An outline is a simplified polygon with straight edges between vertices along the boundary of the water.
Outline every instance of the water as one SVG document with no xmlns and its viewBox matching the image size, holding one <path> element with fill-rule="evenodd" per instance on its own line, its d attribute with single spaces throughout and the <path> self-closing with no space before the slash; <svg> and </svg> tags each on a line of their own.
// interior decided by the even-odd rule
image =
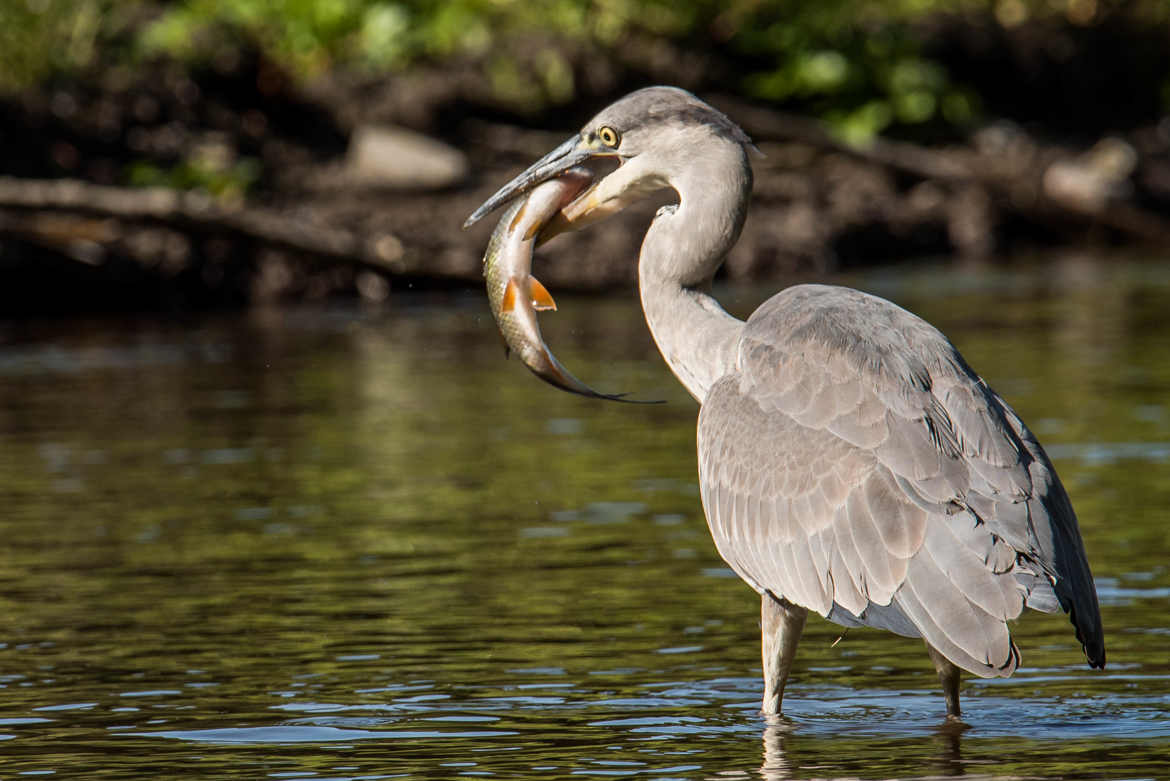
<svg viewBox="0 0 1170 781">
<path fill-rule="evenodd" d="M 1031 614 L 1016 626 L 1024 664 L 1013 679 L 965 683 L 966 733 L 940 730 L 943 703 L 921 643 L 873 631 L 841 631 L 810 618 L 779 724 L 761 720 L 756 598 L 717 560 L 699 508 L 694 465 L 694 406 L 656 358 L 632 294 L 606 301 L 561 298 L 561 312 L 542 319 L 547 338 L 567 366 L 595 388 L 669 400 L 655 407 L 608 404 L 559 394 L 505 359 L 480 295 L 397 298 L 384 310 L 307 309 L 200 318 L 190 322 L 85 320 L 0 325 L 0 778 L 42 775 L 93 778 L 775 778 L 972 776 L 1102 778 L 1164 778 L 1170 749 L 1170 545 L 1170 272 L 1158 265 L 1070 261 L 1017 270 L 900 269 L 843 280 L 892 298 L 936 322 L 1032 425 L 1051 452 L 1077 507 L 1101 595 L 1111 660 L 1105 673 L 1087 670 L 1064 617 Z M 736 290 L 723 294 L 733 311 L 748 312 L 766 291 Z"/>
</svg>

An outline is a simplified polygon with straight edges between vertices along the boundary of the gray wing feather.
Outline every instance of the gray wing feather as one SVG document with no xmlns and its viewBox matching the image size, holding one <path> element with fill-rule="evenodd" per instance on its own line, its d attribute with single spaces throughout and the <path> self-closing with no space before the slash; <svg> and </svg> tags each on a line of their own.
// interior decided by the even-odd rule
<svg viewBox="0 0 1170 781">
<path fill-rule="evenodd" d="M 937 329 L 886 301 L 844 288 L 809 285 L 790 288 L 764 304 L 747 323 L 741 337 L 737 371 L 715 383 L 704 402 L 699 421 L 700 474 L 704 505 L 719 552 L 758 591 L 768 591 L 846 625 L 865 624 L 921 636 L 962 667 L 980 675 L 1009 675 L 1019 661 L 1006 624 L 1025 607 L 1068 610 L 1092 664 L 1104 664 L 1103 642 L 1095 592 L 1070 503 L 1042 449 L 1013 411 L 975 374 Z"/>
</svg>

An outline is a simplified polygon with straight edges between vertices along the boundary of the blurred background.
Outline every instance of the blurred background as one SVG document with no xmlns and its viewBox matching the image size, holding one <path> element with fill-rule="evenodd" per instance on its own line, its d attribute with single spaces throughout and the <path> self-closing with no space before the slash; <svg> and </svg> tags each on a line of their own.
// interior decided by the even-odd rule
<svg viewBox="0 0 1170 781">
<path fill-rule="evenodd" d="M 191 309 L 334 297 L 382 300 L 396 287 L 476 286 L 487 224 L 465 234 L 460 223 L 482 198 L 609 102 L 636 87 L 665 82 L 692 90 L 739 121 L 760 147 L 753 215 L 724 272 L 731 280 L 759 280 L 926 257 L 977 260 L 1057 248 L 1170 246 L 1170 0 L 871 0 L 684 2 L 673 0 L 239 0 L 2 0 L 0 18 L 0 314 L 115 309 Z M 548 275 L 559 289 L 600 290 L 631 282 L 635 250 L 646 212 L 563 242 L 590 256 L 590 263 L 554 264 Z"/>
</svg>

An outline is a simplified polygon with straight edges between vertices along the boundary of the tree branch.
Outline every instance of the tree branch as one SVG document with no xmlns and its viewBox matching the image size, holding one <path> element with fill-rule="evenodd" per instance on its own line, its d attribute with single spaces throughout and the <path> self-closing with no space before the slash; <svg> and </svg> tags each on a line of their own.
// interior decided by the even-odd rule
<svg viewBox="0 0 1170 781">
<path fill-rule="evenodd" d="M 0 207 L 38 212 L 62 212 L 109 218 L 125 222 L 157 224 L 185 231 L 218 232 L 230 234 L 279 248 L 304 253 L 334 262 L 351 264 L 385 273 L 409 273 L 401 242 L 391 234 L 367 237 L 345 229 L 307 223 L 258 206 L 224 206 L 204 195 L 161 188 L 130 188 L 96 185 L 76 180 L 41 180 L 0 177 Z M 0 222 L 0 233 L 27 234 L 28 229 L 9 219 Z M 99 241 L 117 238 L 108 226 L 102 236 L 88 238 Z"/>
</svg>

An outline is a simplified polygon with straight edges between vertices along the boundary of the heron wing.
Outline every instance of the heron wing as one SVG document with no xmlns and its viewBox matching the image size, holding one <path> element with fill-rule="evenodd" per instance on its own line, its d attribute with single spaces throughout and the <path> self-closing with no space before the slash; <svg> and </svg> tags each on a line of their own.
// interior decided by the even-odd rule
<svg viewBox="0 0 1170 781">
<path fill-rule="evenodd" d="M 784 597 L 841 623 L 881 626 L 903 634 L 920 635 L 962 667 L 980 675 L 1009 675 L 1019 660 L 1005 623 L 1028 605 L 1042 610 L 1069 609 L 1091 660 L 1104 660 L 1096 598 L 1069 502 L 1042 450 L 1014 413 L 969 368 L 947 340 L 926 322 L 883 300 L 844 288 L 798 285 L 767 301 L 746 324 L 740 342 L 738 372 L 717 382 L 704 401 L 699 426 L 700 474 L 705 509 L 720 553 L 753 587 Z"/>
</svg>

